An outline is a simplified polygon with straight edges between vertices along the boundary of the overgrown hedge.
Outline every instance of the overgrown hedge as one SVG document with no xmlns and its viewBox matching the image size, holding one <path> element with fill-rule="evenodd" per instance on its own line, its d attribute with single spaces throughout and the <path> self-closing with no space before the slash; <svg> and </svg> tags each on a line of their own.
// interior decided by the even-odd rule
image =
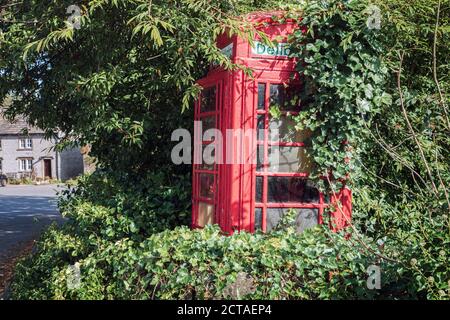
<svg viewBox="0 0 450 320">
<path fill-rule="evenodd" d="M 323 230 L 318 229 L 299 236 L 290 231 L 273 233 L 269 235 L 252 235 L 244 233 L 229 237 L 221 235 L 218 228 L 210 227 L 203 230 L 192 231 L 185 227 L 179 227 L 174 230 L 168 230 L 154 235 L 142 242 L 136 242 L 126 237 L 114 243 L 98 239 L 94 247 L 91 239 L 82 238 L 66 231 L 50 230 L 40 242 L 35 257 L 20 264 L 16 271 L 16 277 L 12 287 L 14 299 L 199 299 L 232 298 L 282 299 L 369 298 L 377 293 L 366 288 L 366 269 L 373 261 L 349 247 L 332 245 L 330 241 L 342 241 L 339 237 L 329 238 Z M 69 263 L 80 262 L 82 280 L 80 289 L 69 290 L 67 284 Z"/>
<path fill-rule="evenodd" d="M 154 188 L 162 192 L 149 195 L 146 204 L 138 209 L 134 205 L 142 204 L 143 193 L 134 193 L 104 174 L 98 173 L 92 177 L 83 179 L 76 192 L 66 194 L 61 202 L 64 214 L 70 220 L 60 229 L 55 226 L 49 229 L 38 243 L 34 255 L 19 263 L 11 289 L 13 299 L 173 299 L 254 298 L 293 299 L 372 297 L 379 293 L 366 289 L 367 267 L 377 262 L 374 256 L 357 244 L 351 244 L 343 235 L 330 233 L 327 228 L 317 228 L 298 236 L 290 226 L 266 235 L 242 233 L 231 236 L 223 236 L 217 226 L 194 231 L 185 226 L 169 229 L 180 222 L 164 220 L 167 214 L 160 216 L 165 206 L 177 203 L 172 197 L 180 196 L 169 192 L 170 188 Z M 68 267 L 78 262 L 81 267 L 81 288 L 68 290 Z M 174 207 L 168 209 L 175 216 L 185 216 L 186 212 Z M 134 206 L 128 207 L 130 201 Z"/>
<path fill-rule="evenodd" d="M 434 292 L 433 288 L 422 287 L 421 280 L 414 268 L 428 261 L 418 254 L 419 248 L 405 242 L 402 246 L 388 239 L 381 252 L 371 239 L 348 233 L 338 234 L 330 232 L 326 226 L 314 228 L 300 235 L 293 232 L 292 217 L 286 216 L 278 230 L 271 233 L 253 235 L 246 233 L 224 236 L 217 227 L 209 227 L 203 230 L 191 230 L 185 226 L 179 226 L 180 220 L 167 218 L 178 217 L 185 222 L 190 208 L 183 207 L 189 196 L 172 188 L 154 184 L 152 189 L 142 188 L 143 181 L 133 189 L 127 177 L 98 172 L 82 179 L 76 190 L 62 195 L 60 203 L 63 213 L 69 220 L 61 229 L 55 226 L 48 230 L 37 244 L 34 254 L 18 264 L 11 288 L 11 299 L 205 299 L 224 298 L 319 299 L 420 298 Z M 371 265 L 379 265 L 382 271 L 382 290 L 369 290 L 367 286 L 367 268 Z M 434 280 L 437 286 L 445 286 L 447 255 L 439 255 L 440 261 L 433 261 L 432 265 L 440 276 Z M 69 290 L 68 284 L 71 274 L 68 267 L 80 263 L 81 287 Z M 398 263 L 380 259 L 381 254 L 396 258 Z M 155 182 L 162 177 L 147 176 L 142 179 Z M 409 264 L 410 255 L 417 258 L 415 267 Z"/>
</svg>

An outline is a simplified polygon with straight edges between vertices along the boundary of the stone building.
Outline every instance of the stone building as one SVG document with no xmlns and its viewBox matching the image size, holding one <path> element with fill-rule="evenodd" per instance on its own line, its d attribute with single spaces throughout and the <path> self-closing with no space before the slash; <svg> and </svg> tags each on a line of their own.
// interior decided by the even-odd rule
<svg viewBox="0 0 450 320">
<path fill-rule="evenodd" d="M 83 157 L 79 149 L 72 149 L 59 152 L 54 149 L 56 141 L 45 139 L 43 130 L 28 126 L 24 119 L 19 119 L 12 123 L 9 122 L 0 115 L 0 172 L 11 178 L 17 178 L 28 177 L 37 180 L 57 179 L 63 181 L 77 176 L 83 173 Z"/>
</svg>

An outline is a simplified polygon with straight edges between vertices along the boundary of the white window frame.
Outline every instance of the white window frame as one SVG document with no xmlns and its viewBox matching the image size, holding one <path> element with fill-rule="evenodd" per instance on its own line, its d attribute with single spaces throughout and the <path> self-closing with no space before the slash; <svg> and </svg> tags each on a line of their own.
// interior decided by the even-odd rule
<svg viewBox="0 0 450 320">
<path fill-rule="evenodd" d="M 19 149 L 24 150 L 31 150 L 33 145 L 32 143 L 32 139 L 30 138 L 20 138 L 19 141 Z"/>
<path fill-rule="evenodd" d="M 33 159 L 31 158 L 20 158 L 22 159 L 18 159 L 19 165 L 19 172 L 32 172 L 33 166 Z"/>
</svg>

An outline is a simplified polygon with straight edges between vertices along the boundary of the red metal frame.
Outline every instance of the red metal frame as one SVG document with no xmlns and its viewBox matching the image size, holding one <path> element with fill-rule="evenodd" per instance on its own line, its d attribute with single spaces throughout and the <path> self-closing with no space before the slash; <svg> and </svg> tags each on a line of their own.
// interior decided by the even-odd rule
<svg viewBox="0 0 450 320">
<path fill-rule="evenodd" d="M 214 206 L 214 223 L 218 224 L 225 233 L 230 234 L 237 231 L 255 232 L 255 208 L 262 208 L 262 229 L 266 231 L 266 218 L 267 208 L 317 208 L 319 213 L 318 223 L 323 223 L 323 211 L 329 204 L 325 203 L 324 194 L 319 194 L 319 203 L 268 203 L 268 177 L 308 177 L 308 172 L 268 172 L 268 150 L 271 145 L 297 147 L 305 147 L 304 143 L 294 142 L 268 141 L 270 90 L 270 84 L 284 84 L 293 81 L 300 84 L 299 75 L 295 72 L 296 60 L 285 57 L 263 56 L 253 54 L 251 45 L 247 41 L 236 36 L 230 37 L 223 35 L 218 40 L 219 49 L 232 44 L 233 48 L 231 59 L 233 63 L 237 63 L 253 69 L 253 78 L 246 76 L 242 70 L 226 71 L 217 67 L 211 69 L 207 77 L 197 82 L 205 90 L 216 85 L 215 111 L 202 112 L 201 107 L 202 96 L 195 104 L 195 120 L 199 121 L 211 116 L 215 117 L 216 128 L 221 130 L 224 139 L 221 150 L 216 149 L 216 159 L 222 156 L 225 162 L 226 149 L 241 150 L 244 158 L 244 164 L 214 164 L 212 170 L 204 169 L 198 164 L 193 164 L 193 203 L 192 224 L 193 228 L 203 227 L 198 224 L 199 203 L 204 202 Z M 274 13 L 253 14 L 247 18 L 254 23 L 271 38 L 286 37 L 295 30 L 296 24 L 291 21 L 281 25 L 271 20 Z M 351 217 L 351 191 L 345 188 L 339 194 L 331 197 L 331 203 L 339 203 L 339 209 L 332 214 L 333 225 L 329 226 L 334 230 L 339 230 L 348 225 Z M 264 141 L 257 141 L 256 137 L 248 141 L 226 140 L 225 129 L 257 129 L 257 115 L 264 115 Z M 213 174 L 213 198 L 201 197 L 201 187 L 199 178 L 201 174 Z M 263 176 L 263 202 L 255 203 L 256 176 Z M 201 141 L 201 132 L 195 129 L 194 152 L 196 157 L 203 149 L 199 147 L 214 142 Z M 257 110 L 259 83 L 266 83 L 264 110 Z M 264 145 L 264 158 L 263 171 L 257 171 L 256 158 L 257 145 Z"/>
</svg>

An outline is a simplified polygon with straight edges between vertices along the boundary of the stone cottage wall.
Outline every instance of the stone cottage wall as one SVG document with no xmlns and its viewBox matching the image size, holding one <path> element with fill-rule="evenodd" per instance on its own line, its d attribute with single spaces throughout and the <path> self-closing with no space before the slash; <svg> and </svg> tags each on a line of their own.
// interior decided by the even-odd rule
<svg viewBox="0 0 450 320">
<path fill-rule="evenodd" d="M 57 175 L 56 167 L 56 152 L 51 148 L 55 145 L 53 141 L 45 140 L 43 134 L 34 134 L 31 136 L 33 149 L 31 150 L 21 150 L 19 147 L 19 136 L 15 135 L 0 135 L 1 144 L 0 157 L 2 160 L 2 171 L 6 174 L 19 174 L 19 158 L 33 158 L 33 172 L 36 177 L 42 178 L 44 174 L 44 167 L 43 158 L 51 159 L 52 175 L 55 179 Z"/>
</svg>

